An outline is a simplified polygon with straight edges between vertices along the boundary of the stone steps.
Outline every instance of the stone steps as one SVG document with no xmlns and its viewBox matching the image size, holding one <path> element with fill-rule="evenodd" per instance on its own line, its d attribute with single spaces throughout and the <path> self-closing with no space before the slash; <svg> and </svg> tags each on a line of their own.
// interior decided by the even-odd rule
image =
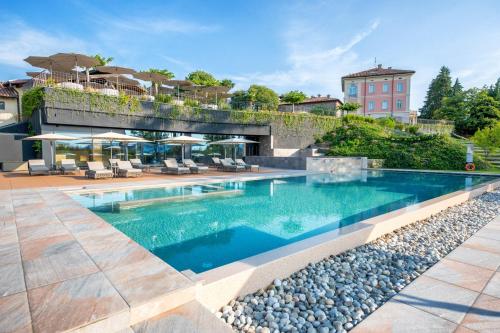
<svg viewBox="0 0 500 333">
<path fill-rule="evenodd" d="M 122 333 L 207 333 L 215 332 L 220 333 L 229 333 L 233 332 L 230 326 L 225 324 L 199 302 L 192 301 L 181 306 L 144 321 L 138 323 L 125 330 L 118 332 Z"/>
</svg>

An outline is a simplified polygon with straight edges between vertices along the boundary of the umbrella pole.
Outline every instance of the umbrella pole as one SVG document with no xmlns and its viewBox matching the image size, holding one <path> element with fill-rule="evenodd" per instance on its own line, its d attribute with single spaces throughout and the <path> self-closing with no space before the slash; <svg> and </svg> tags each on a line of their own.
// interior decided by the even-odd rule
<svg viewBox="0 0 500 333">
<path fill-rule="evenodd" d="M 51 168 L 52 170 L 55 169 L 54 166 L 54 152 L 53 145 L 54 141 L 50 141 L 51 153 Z"/>
<path fill-rule="evenodd" d="M 77 82 L 75 83 L 79 83 L 79 74 L 77 62 L 75 59 L 76 76 L 76 80 Z"/>
</svg>

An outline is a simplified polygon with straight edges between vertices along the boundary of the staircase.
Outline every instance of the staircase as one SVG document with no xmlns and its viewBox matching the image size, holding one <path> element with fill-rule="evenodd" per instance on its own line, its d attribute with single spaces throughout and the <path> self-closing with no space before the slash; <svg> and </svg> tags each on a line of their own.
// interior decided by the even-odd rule
<svg viewBox="0 0 500 333">
<path fill-rule="evenodd" d="M 500 150 L 497 149 L 497 150 L 490 152 L 487 157 L 486 154 L 484 150 L 478 147 L 474 147 L 474 152 L 481 156 L 485 158 L 485 160 L 492 164 L 495 168 L 500 168 Z"/>
</svg>

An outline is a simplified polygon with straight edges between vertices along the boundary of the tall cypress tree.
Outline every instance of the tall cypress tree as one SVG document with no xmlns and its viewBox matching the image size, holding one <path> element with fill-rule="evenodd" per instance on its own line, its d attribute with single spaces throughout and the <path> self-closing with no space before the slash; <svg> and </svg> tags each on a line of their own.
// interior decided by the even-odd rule
<svg viewBox="0 0 500 333">
<path fill-rule="evenodd" d="M 451 95 L 452 96 L 456 96 L 462 93 L 463 91 L 463 87 L 461 83 L 460 84 L 458 77 L 455 81 L 454 85 L 452 86 Z"/>
<path fill-rule="evenodd" d="M 495 99 L 496 100 L 500 102 L 500 78 L 498 78 L 495 84 L 490 86 L 488 90 L 489 95 Z"/>
<path fill-rule="evenodd" d="M 450 74 L 450 70 L 445 66 L 442 66 L 438 75 L 432 81 L 427 92 L 426 98 L 423 106 L 420 110 L 422 118 L 433 119 L 435 111 L 441 107 L 443 98 L 451 96 L 452 92 L 452 83 Z"/>
</svg>

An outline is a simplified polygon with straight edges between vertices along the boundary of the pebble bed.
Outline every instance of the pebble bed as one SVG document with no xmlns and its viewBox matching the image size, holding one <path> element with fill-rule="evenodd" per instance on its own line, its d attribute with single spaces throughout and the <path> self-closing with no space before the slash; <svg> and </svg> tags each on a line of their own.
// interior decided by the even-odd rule
<svg viewBox="0 0 500 333">
<path fill-rule="evenodd" d="M 296 332 L 318 333 L 345 332 L 350 330 L 401 290 L 412 281 L 457 247 L 500 213 L 500 191 L 488 193 L 459 205 L 447 209 L 425 220 L 417 222 L 388 234 L 370 243 L 325 259 L 315 264 L 311 264 L 283 280 L 276 279 L 273 284 L 252 294 L 233 300 L 215 315 L 238 332 L 255 332 L 259 333 Z"/>
</svg>

